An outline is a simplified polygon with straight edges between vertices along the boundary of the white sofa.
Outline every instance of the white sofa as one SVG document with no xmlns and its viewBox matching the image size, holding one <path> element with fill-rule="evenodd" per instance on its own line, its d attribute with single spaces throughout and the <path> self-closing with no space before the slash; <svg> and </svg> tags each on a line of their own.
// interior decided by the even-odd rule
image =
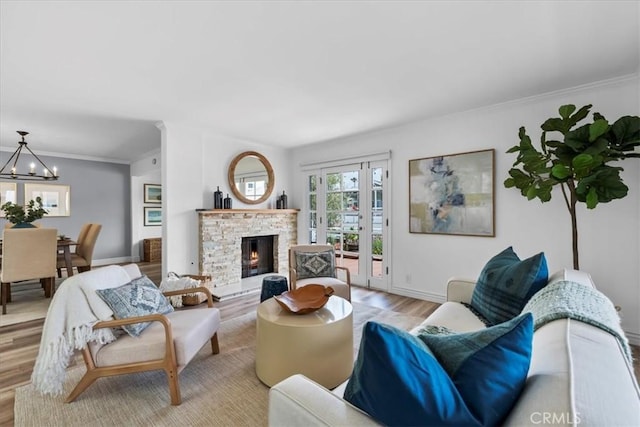
<svg viewBox="0 0 640 427">
<path fill-rule="evenodd" d="M 569 425 L 592 426 L 640 426 L 640 391 L 631 367 L 618 340 L 611 334 L 589 324 L 569 319 L 558 319 L 540 327 L 534 334 L 532 359 L 525 388 L 506 420 L 505 425 L 512 426 Z M 365 413 L 341 398 L 346 383 L 330 391 L 301 375 L 293 375 L 272 387 L 269 394 L 269 426 L 357 426 L 380 425 Z M 470 303 L 475 283 L 468 280 L 450 279 L 447 288 L 447 300 L 420 325 L 439 325 L 461 332 L 478 330 L 486 326 L 461 302 Z M 590 274 L 574 270 L 563 270 L 550 277 L 549 282 L 568 280 L 594 287 Z"/>
</svg>

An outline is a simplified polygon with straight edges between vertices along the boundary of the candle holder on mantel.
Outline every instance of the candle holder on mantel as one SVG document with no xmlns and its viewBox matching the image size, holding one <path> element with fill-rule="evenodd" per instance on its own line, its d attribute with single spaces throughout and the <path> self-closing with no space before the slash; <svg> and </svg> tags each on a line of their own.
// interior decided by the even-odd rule
<svg viewBox="0 0 640 427">
<path fill-rule="evenodd" d="M 223 205 L 224 209 L 232 209 L 232 200 L 230 197 L 228 193 L 227 192 L 227 196 L 223 201 Z"/>
<path fill-rule="evenodd" d="M 276 201 L 276 209 L 287 209 L 287 196 L 285 193 L 285 191 L 283 191 L 282 195 L 279 196 Z"/>
</svg>

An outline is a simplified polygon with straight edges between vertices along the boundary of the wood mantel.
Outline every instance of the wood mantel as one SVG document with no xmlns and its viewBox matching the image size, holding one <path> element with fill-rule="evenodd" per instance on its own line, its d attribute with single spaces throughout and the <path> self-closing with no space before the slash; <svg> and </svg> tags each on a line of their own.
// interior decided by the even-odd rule
<svg viewBox="0 0 640 427">
<path fill-rule="evenodd" d="M 214 213 L 290 213 L 299 212 L 299 209 L 196 209 L 196 213 L 197 212 L 201 214 Z"/>
</svg>

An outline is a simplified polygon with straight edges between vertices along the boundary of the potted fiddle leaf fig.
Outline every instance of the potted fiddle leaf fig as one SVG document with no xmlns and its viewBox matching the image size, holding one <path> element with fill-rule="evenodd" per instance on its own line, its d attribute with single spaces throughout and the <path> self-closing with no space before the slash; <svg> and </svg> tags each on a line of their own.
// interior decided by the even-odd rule
<svg viewBox="0 0 640 427">
<path fill-rule="evenodd" d="M 541 125 L 542 131 L 539 149 L 534 146 L 524 127 L 520 127 L 519 132 L 520 144 L 509 149 L 506 153 L 517 153 L 517 158 L 509 172 L 509 177 L 503 182 L 506 188 L 516 187 L 528 201 L 537 198 L 544 203 L 551 199 L 553 187 L 559 185 L 571 218 L 573 258 L 573 269 L 579 269 L 578 238 L 576 208 L 577 202 L 584 203 L 588 209 L 593 209 L 600 203 L 605 203 L 627 196 L 628 189 L 620 175 L 623 168 L 609 164 L 628 158 L 640 158 L 640 153 L 634 149 L 640 145 L 640 116 L 623 116 L 611 124 L 601 113 L 594 112 L 592 121 L 576 127 L 588 115 L 592 105 L 587 105 L 577 110 L 575 105 L 564 105 L 559 108 L 560 117 L 549 118 Z"/>
<path fill-rule="evenodd" d="M 4 211 L 6 219 L 10 222 L 14 224 L 14 228 L 26 228 L 33 227 L 32 222 L 42 218 L 47 212 L 42 206 L 42 198 L 37 196 L 35 200 L 30 200 L 27 205 L 26 208 L 20 205 L 11 202 L 7 202 L 0 207 L 1 210 Z"/>
</svg>

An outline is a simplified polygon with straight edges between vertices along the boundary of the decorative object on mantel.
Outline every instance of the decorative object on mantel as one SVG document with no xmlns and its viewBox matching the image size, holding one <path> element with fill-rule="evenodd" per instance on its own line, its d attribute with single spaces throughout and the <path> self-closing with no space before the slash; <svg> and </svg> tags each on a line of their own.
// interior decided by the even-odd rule
<svg viewBox="0 0 640 427">
<path fill-rule="evenodd" d="M 42 206 L 42 201 L 41 197 L 38 197 L 34 200 L 30 200 L 26 207 L 10 202 L 7 202 L 0 207 L 1 210 L 5 212 L 6 219 L 15 225 L 11 228 L 35 228 L 32 222 L 42 218 L 47 212 Z"/>
<path fill-rule="evenodd" d="M 223 207 L 223 193 L 224 192 L 220 191 L 219 186 L 217 186 L 217 190 L 213 192 L 214 196 L 214 209 L 222 209 Z"/>
<path fill-rule="evenodd" d="M 593 123 L 588 123 L 572 130 L 577 123 L 586 118 L 592 106 L 591 104 L 582 107 L 576 113 L 576 106 L 570 104 L 559 107 L 560 117 L 549 118 L 541 125 L 542 133 L 540 142 L 541 150 L 537 150 L 533 145 L 524 127 L 520 127 L 519 132 L 520 144 L 509 149 L 506 153 L 518 153 L 517 158 L 509 172 L 510 177 L 504 181 L 504 187 L 509 188 L 516 187 L 529 201 L 538 197 L 543 204 L 551 199 L 553 186 L 560 184 L 565 203 L 571 218 L 573 258 L 573 268 L 579 270 L 578 239 L 576 208 L 577 202 L 585 203 L 588 209 L 594 209 L 598 203 L 606 203 L 616 199 L 624 198 L 628 192 L 628 187 L 624 184 L 620 174 L 623 168 L 610 166 L 606 163 L 629 158 L 640 158 L 640 153 L 635 152 L 635 147 L 640 146 L 640 116 L 623 116 L 611 124 L 598 112 L 593 112 Z M 546 140 L 547 132 L 560 132 L 564 140 Z"/>
<path fill-rule="evenodd" d="M 334 289 L 328 285 L 327 287 L 317 284 L 311 284 L 291 291 L 287 291 L 273 297 L 283 309 L 295 314 L 305 314 L 313 312 L 323 307 L 328 301 L 330 296 L 334 293 Z"/>
<path fill-rule="evenodd" d="M 276 208 L 279 209 L 287 209 L 288 202 L 287 199 L 288 199 L 286 194 L 285 193 L 284 189 L 282 195 L 279 196 L 276 202 Z"/>
<path fill-rule="evenodd" d="M 224 209 L 232 209 L 232 200 L 227 192 L 227 197 L 225 197 L 223 203 Z"/>
<path fill-rule="evenodd" d="M 57 180 L 59 177 L 56 166 L 51 169 L 43 163 L 43 161 L 35 154 L 31 150 L 28 146 L 25 137 L 30 132 L 22 131 L 16 131 L 22 137 L 21 141 L 18 141 L 19 146 L 0 170 L 0 179 L 23 180 Z M 43 168 L 42 174 L 38 174 L 36 171 L 36 163 L 32 161 L 29 165 L 28 172 L 20 172 L 18 168 L 18 161 L 22 152 L 24 147 Z M 9 168 L 9 164 L 13 161 L 12 165 Z"/>
</svg>

